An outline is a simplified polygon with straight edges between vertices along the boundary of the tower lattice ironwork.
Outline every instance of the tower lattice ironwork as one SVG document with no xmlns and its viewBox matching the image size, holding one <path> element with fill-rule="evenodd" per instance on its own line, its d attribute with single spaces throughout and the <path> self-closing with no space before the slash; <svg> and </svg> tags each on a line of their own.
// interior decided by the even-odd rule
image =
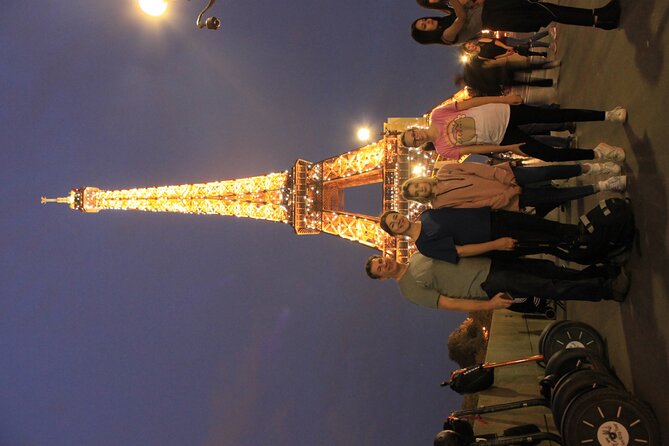
<svg viewBox="0 0 669 446">
<path fill-rule="evenodd" d="M 346 188 L 382 182 L 383 197 L 379 212 L 394 209 L 413 217 L 424 209 L 422 205 L 404 200 L 401 195 L 401 184 L 411 176 L 432 174 L 436 157 L 435 153 L 406 148 L 397 142 L 397 133 L 411 125 L 427 126 L 429 117 L 419 118 L 394 118 L 385 123 L 383 139 L 348 152 L 317 162 L 298 160 L 289 170 L 260 176 L 205 183 L 116 190 L 103 190 L 96 187 L 73 188 L 67 197 L 52 199 L 42 198 L 43 203 L 51 202 L 66 203 L 73 209 L 88 213 L 111 209 L 225 215 L 260 219 L 290 224 L 298 235 L 325 233 L 340 237 L 377 249 L 403 262 L 415 249 L 409 241 L 389 236 L 378 226 L 378 217 L 347 212 L 344 207 L 344 193 Z"/>
</svg>

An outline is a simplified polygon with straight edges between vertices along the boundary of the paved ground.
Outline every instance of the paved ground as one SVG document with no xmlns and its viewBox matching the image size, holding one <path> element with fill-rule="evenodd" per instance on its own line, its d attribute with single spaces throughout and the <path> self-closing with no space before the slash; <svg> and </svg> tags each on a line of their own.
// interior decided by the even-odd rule
<svg viewBox="0 0 669 446">
<path fill-rule="evenodd" d="M 496 311 L 493 316 L 490 340 L 486 357 L 487 363 L 527 357 L 538 354 L 538 338 L 545 326 L 552 321 L 543 319 L 526 318 L 521 314 L 508 311 Z M 478 406 L 489 406 L 517 401 L 540 399 L 539 382 L 544 375 L 544 370 L 534 361 L 495 369 L 494 387 L 479 393 Z M 536 406 L 482 415 L 482 419 L 477 421 L 473 427 L 478 435 L 491 433 L 500 434 L 506 429 L 525 424 L 535 424 L 544 432 L 558 433 L 554 426 L 553 420 L 549 407 Z M 552 442 L 543 441 L 540 446 L 556 445 Z"/>
<path fill-rule="evenodd" d="M 669 444 L 669 268 L 668 254 L 669 250 L 668 182 L 665 174 L 669 169 L 669 123 L 666 115 L 669 105 L 669 35 L 666 31 L 669 20 L 669 3 L 665 0 L 621 0 L 623 7 L 622 29 L 608 32 L 584 28 L 557 26 L 557 56 L 562 62 L 555 99 L 564 107 L 609 109 L 622 104 L 629 110 L 628 124 L 622 126 L 611 123 L 585 123 L 578 126 L 578 142 L 580 147 L 593 147 L 601 141 L 624 147 L 627 151 L 627 160 L 623 170 L 631 182 L 626 195 L 631 198 L 640 235 L 628 267 L 632 275 L 632 288 L 628 299 L 622 304 L 611 302 L 592 303 L 582 302 L 568 304 L 564 318 L 588 322 L 606 337 L 611 364 L 626 387 L 651 405 L 660 423 L 665 444 Z M 574 222 L 601 199 L 611 195 L 600 194 L 570 206 L 558 219 Z M 600 6 L 599 1 L 562 0 L 561 4 L 576 6 Z M 482 395 L 485 405 L 494 402 L 495 395 Z M 541 89 L 545 99 L 551 99 L 547 89 Z M 496 336 L 494 322 L 491 340 Z M 540 100 L 536 92 L 529 96 Z M 500 355 L 507 359 L 517 355 Z M 540 416 L 542 411 L 538 408 L 535 415 Z"/>
<path fill-rule="evenodd" d="M 632 289 L 626 303 L 569 303 L 566 317 L 591 323 L 607 337 L 610 358 L 619 376 L 634 393 L 651 404 L 662 426 L 664 443 L 669 445 L 669 354 L 669 274 L 668 247 L 668 183 L 666 174 L 669 170 L 669 128 L 666 112 L 669 107 L 669 35 L 666 31 L 669 20 L 669 3 L 665 0 L 648 0 L 640 1 L 622 0 L 623 10 L 622 30 L 609 32 L 574 28 L 558 28 L 558 55 L 563 61 L 557 96 L 562 105 L 589 108 L 610 108 L 616 105 L 625 105 L 630 113 L 628 123 L 622 127 L 607 123 L 581 124 L 578 129 L 579 145 L 590 148 L 602 140 L 626 148 L 628 155 L 625 171 L 631 182 L 628 193 L 633 205 L 640 234 L 637 247 L 628 266 L 632 274 Z M 571 208 L 568 217 L 574 222 L 579 214 L 593 206 L 601 197 L 589 199 Z M 562 4 L 577 4 L 563 0 Z"/>
</svg>

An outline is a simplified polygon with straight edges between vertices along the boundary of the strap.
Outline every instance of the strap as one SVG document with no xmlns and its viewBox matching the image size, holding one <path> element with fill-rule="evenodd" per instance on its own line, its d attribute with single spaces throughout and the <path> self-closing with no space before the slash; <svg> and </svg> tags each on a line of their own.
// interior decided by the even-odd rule
<svg viewBox="0 0 669 446">
<path fill-rule="evenodd" d="M 594 233 L 595 229 L 591 222 L 590 221 L 585 214 L 580 217 L 581 224 L 582 223 L 583 224 L 585 228 L 590 234 Z"/>
<path fill-rule="evenodd" d="M 602 211 L 603 215 L 606 216 L 610 215 L 612 211 L 611 210 L 608 206 L 605 200 L 601 200 L 603 201 L 600 201 L 599 206 Z"/>
</svg>

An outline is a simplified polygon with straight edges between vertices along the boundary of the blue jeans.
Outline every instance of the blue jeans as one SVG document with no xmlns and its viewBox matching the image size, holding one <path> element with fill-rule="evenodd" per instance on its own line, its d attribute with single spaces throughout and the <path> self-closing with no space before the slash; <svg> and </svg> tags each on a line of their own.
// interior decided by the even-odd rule
<svg viewBox="0 0 669 446">
<path fill-rule="evenodd" d="M 522 187 L 522 191 L 519 198 L 520 207 L 533 206 L 531 207 L 544 206 L 557 206 L 567 201 L 582 198 L 597 193 L 593 185 L 560 188 L 550 185 L 551 180 L 571 178 L 582 174 L 582 169 L 580 165 L 550 165 L 552 166 L 530 167 L 511 167 L 518 185 Z"/>
<path fill-rule="evenodd" d="M 519 46 L 523 45 L 541 47 L 548 47 L 549 43 L 538 41 L 549 34 L 548 31 L 542 31 L 534 34 L 525 39 L 521 39 L 513 37 L 506 36 L 499 39 L 504 43 L 509 46 Z"/>
</svg>

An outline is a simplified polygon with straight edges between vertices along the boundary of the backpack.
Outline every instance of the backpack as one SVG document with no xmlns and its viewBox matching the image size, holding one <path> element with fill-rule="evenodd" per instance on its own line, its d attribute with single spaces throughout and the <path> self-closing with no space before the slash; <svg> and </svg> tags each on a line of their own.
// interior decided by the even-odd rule
<svg viewBox="0 0 669 446">
<path fill-rule="evenodd" d="M 611 198 L 600 201 L 598 205 L 580 217 L 579 222 L 580 243 L 571 250 L 577 261 L 589 263 L 607 263 L 624 254 L 632 248 L 636 235 L 636 229 L 633 211 L 629 200 L 620 198 Z"/>
</svg>

